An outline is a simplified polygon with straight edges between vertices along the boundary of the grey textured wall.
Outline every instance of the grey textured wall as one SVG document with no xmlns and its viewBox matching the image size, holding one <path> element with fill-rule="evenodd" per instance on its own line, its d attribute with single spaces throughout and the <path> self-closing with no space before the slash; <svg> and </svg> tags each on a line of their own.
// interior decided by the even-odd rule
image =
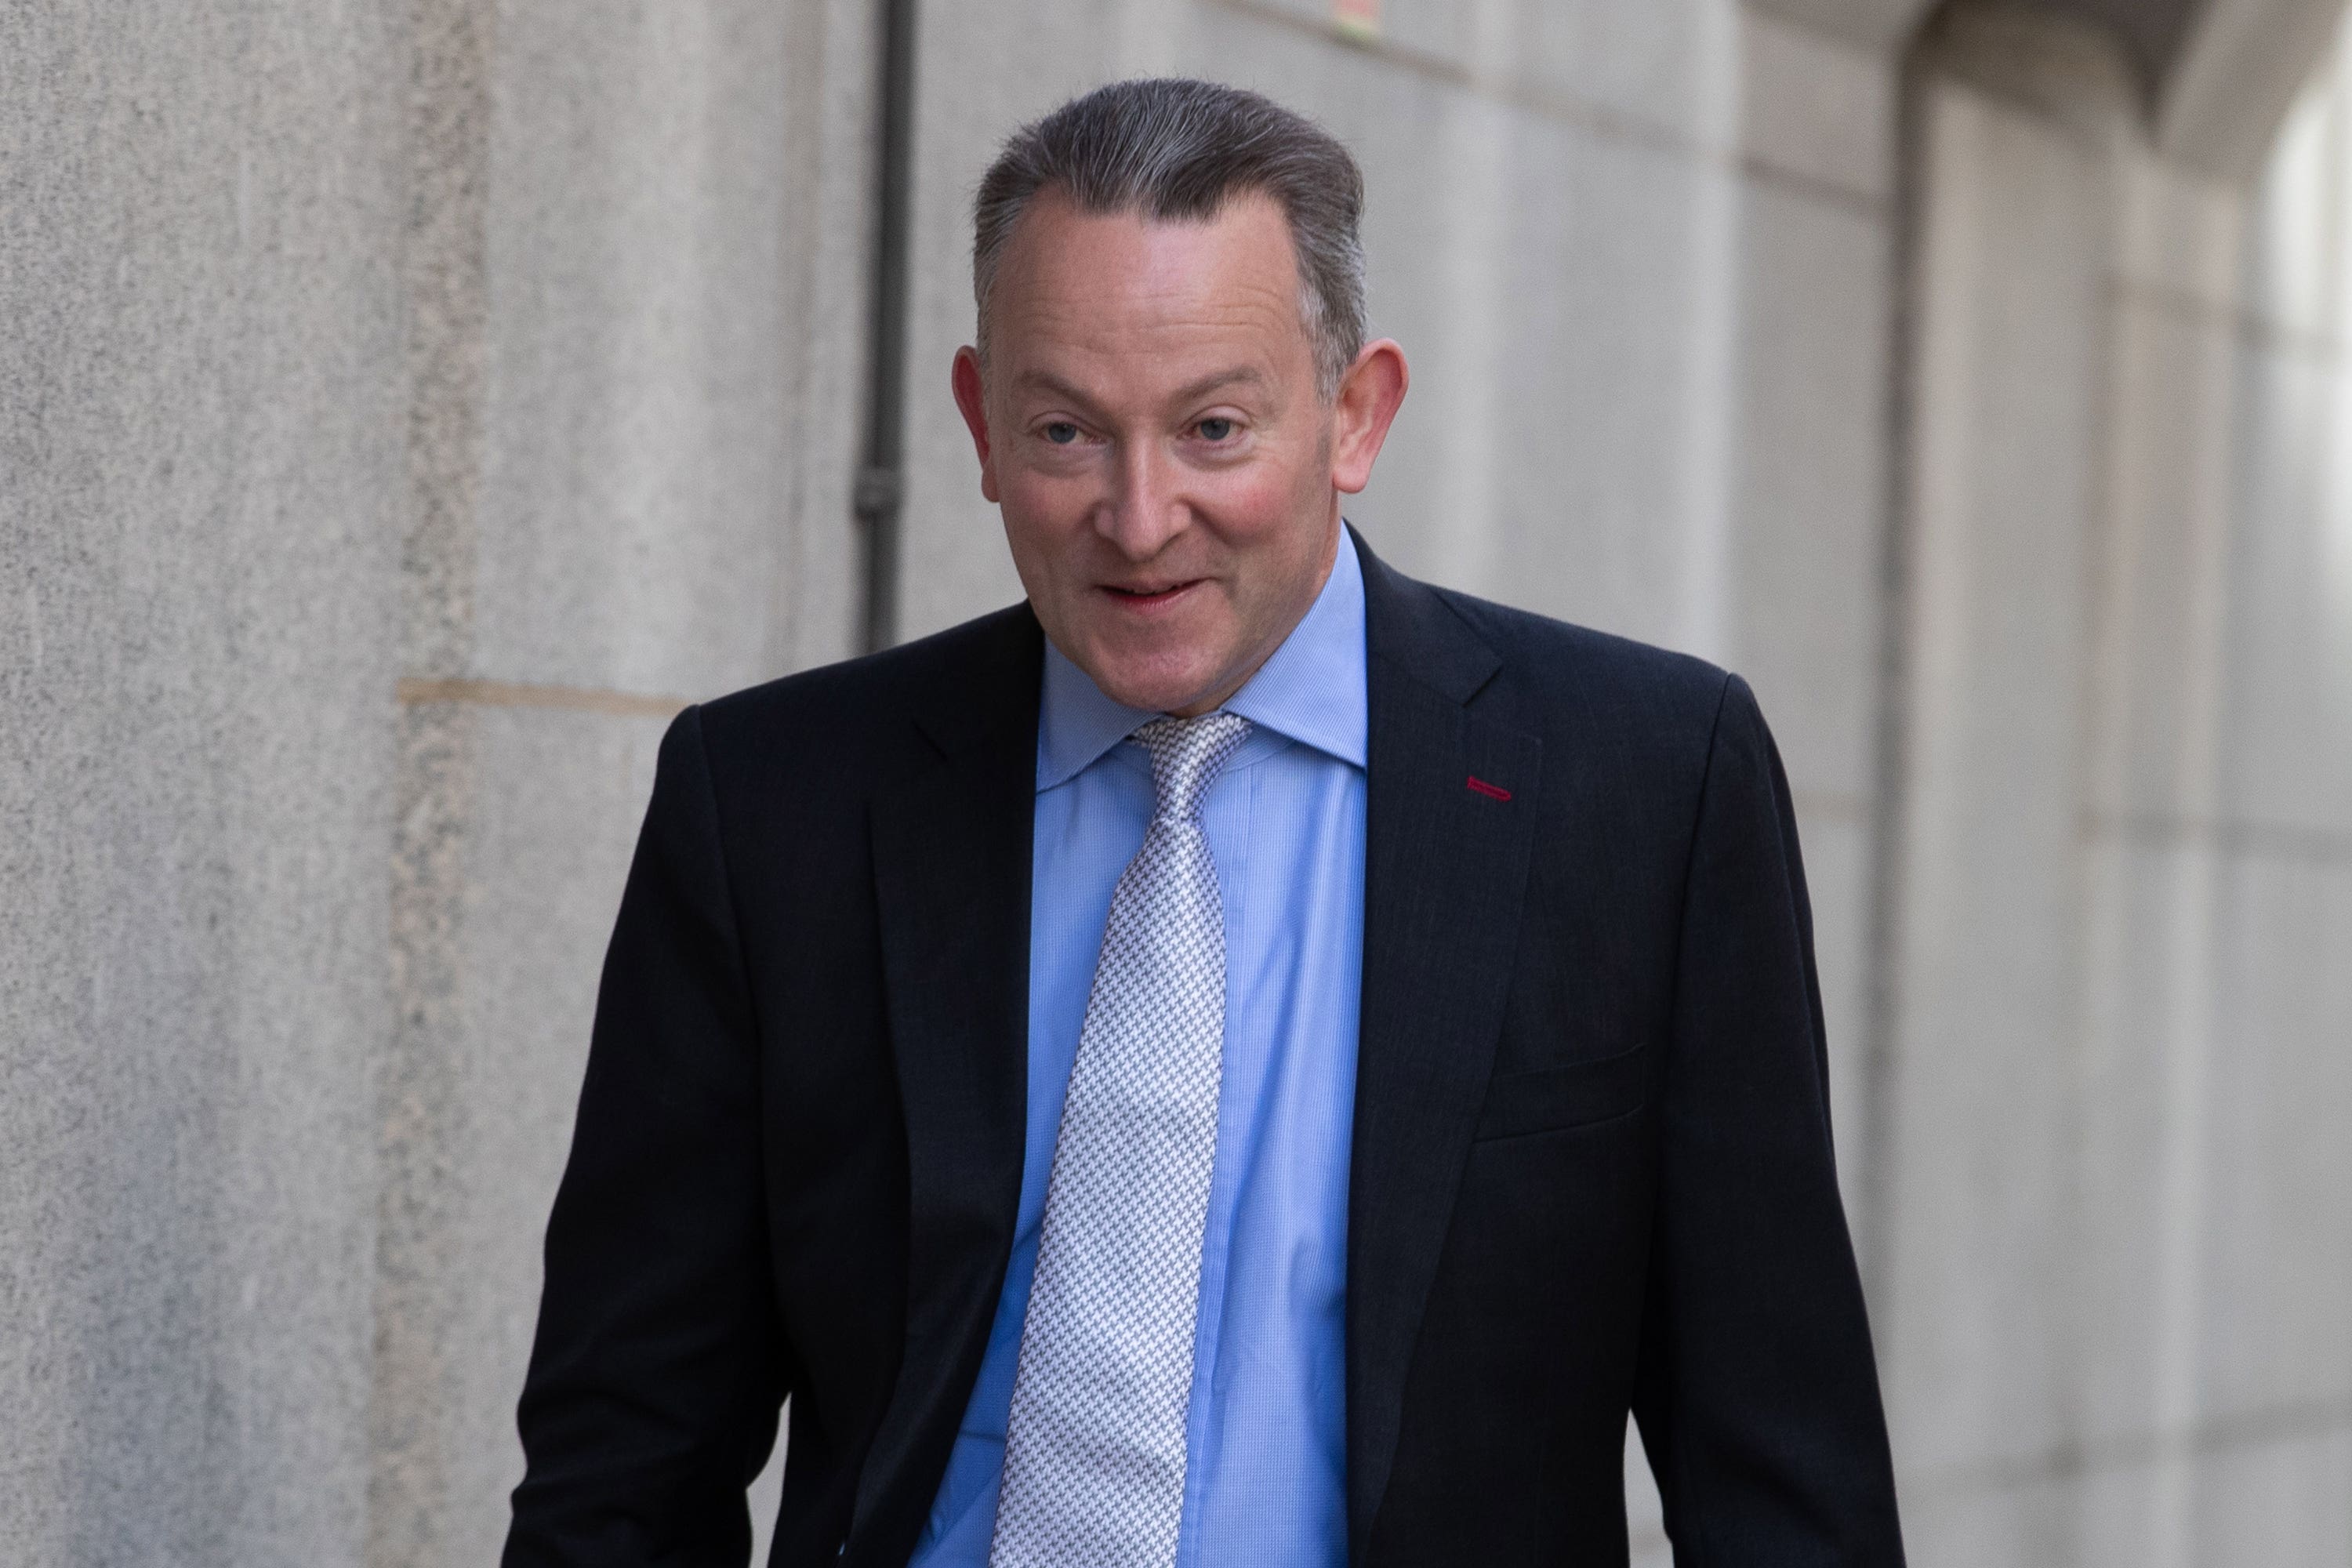
<svg viewBox="0 0 2352 1568">
<path fill-rule="evenodd" d="M 2130 74 L 2108 40 L 1993 12 L 1937 39 L 1920 102 L 1923 202 L 1903 702 L 1908 752 L 1895 869 L 1884 1202 L 1891 1217 L 1874 1303 L 1918 1563 L 2340 1563 L 2352 1554 L 2352 1146 L 2338 1131 L 2352 1115 L 2352 515 L 2342 483 L 2344 256 L 2347 89 L 2340 60 L 2315 83 L 2252 194 L 2154 155 L 2138 134 Z"/>
<path fill-rule="evenodd" d="M 408 152 L 416 201 L 406 272 L 413 303 L 408 512 L 391 896 L 396 1020 L 383 1080 L 370 1562 L 384 1565 L 488 1561 L 520 1463 L 511 1420 L 539 1289 L 537 1243 L 564 1152 L 603 945 L 667 719 L 679 705 L 848 652 L 850 401 L 863 266 L 865 17 L 860 6 L 625 0 L 502 5 L 436 0 L 421 9 Z"/>
<path fill-rule="evenodd" d="M 597 966 L 664 720 L 679 703 L 846 653 L 854 611 L 846 496 L 863 280 L 867 15 L 857 4 L 419 2 L 305 13 L 221 3 L 119 16 L 110 7 L 1 5 L 0 10 L 0 1561 L 455 1564 L 492 1556 L 520 1461 L 510 1420 L 537 1291 L 536 1244 L 567 1137 Z"/>
<path fill-rule="evenodd" d="M 374 1161 L 371 1078 L 391 1020 L 384 967 L 401 457 L 398 119 L 397 40 L 378 14 L 216 4 L 163 8 L 0 6 L 0 1403 L 8 1434 L 0 1494 L 0 1555 L 23 1563 L 355 1562 L 364 1531 Z"/>
<path fill-rule="evenodd" d="M 971 324 L 964 203 L 998 136 L 1068 92 L 1120 73 L 1181 69 L 1259 86 L 1328 121 L 1366 163 L 1375 322 L 1412 353 L 1416 385 L 1358 521 L 1399 565 L 1455 585 L 1723 658 L 1754 679 L 1788 753 L 1816 900 L 1844 1179 L 1863 1232 L 1918 1563 L 2340 1562 L 2352 1548 L 2352 1283 L 2341 952 L 2352 942 L 2352 507 L 2340 472 L 2351 89 L 2340 68 L 2307 98 L 2256 186 L 2240 190 L 2158 155 L 2112 42 L 1992 4 L 1962 7 L 2000 35 L 1916 56 L 1916 163 L 1896 135 L 1910 0 L 1386 0 L 1380 37 L 1342 41 L 1318 0 L 944 0 L 920 7 L 904 627 L 919 635 L 1018 593 L 944 384 Z M 0 1562 L 455 1564 L 490 1557 L 520 1462 L 510 1424 L 603 944 L 665 718 L 681 703 L 849 651 L 857 573 L 847 499 L 862 389 L 875 11 L 871 0 L 407 0 L 298 12 L 227 0 L 144 9 L 0 0 Z M 2184 80 L 2243 75 L 2248 32 L 2181 30 Z M 1639 1562 L 1667 1559 L 1637 1452 L 1630 1482 Z M 1907 195 L 1919 219 L 1911 337 L 1895 334 Z"/>
</svg>

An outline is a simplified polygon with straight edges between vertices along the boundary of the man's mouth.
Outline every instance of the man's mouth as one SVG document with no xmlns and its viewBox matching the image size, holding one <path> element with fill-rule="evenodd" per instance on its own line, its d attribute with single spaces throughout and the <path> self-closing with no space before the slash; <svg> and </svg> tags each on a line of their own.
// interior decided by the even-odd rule
<svg viewBox="0 0 2352 1568">
<path fill-rule="evenodd" d="M 1123 606 L 1148 609 L 1171 603 L 1197 584 L 1197 579 L 1173 583 L 1128 585 L 1102 584 L 1103 589 Z"/>
</svg>

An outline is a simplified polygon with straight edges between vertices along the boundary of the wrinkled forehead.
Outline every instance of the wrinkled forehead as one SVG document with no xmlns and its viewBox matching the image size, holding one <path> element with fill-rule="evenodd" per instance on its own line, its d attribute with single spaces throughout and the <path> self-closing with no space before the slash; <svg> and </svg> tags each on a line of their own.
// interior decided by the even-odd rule
<svg viewBox="0 0 2352 1568">
<path fill-rule="evenodd" d="M 1009 376 L 1048 370 L 1180 384 L 1207 372 L 1204 361 L 1248 361 L 1276 378 L 1311 365 L 1312 349 L 1303 311 L 1300 276 L 1287 223 L 1278 204 L 1263 194 L 1246 192 L 1207 218 L 1162 220 L 1134 212 L 1084 212 L 1058 190 L 1041 193 L 1010 236 L 989 298 L 991 360 Z"/>
</svg>

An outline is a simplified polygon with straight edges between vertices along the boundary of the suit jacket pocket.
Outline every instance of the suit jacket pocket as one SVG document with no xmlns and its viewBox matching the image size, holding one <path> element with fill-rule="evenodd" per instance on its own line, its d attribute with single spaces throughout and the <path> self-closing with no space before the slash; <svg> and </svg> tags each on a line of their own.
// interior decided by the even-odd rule
<svg viewBox="0 0 2352 1568">
<path fill-rule="evenodd" d="M 1648 1089 L 1650 1054 L 1643 1045 L 1611 1057 L 1538 1070 L 1505 1074 L 1493 1079 L 1475 1135 L 1477 1140 L 1498 1139 L 1561 1129 L 1603 1121 L 1635 1110 L 1643 1104 Z"/>
</svg>

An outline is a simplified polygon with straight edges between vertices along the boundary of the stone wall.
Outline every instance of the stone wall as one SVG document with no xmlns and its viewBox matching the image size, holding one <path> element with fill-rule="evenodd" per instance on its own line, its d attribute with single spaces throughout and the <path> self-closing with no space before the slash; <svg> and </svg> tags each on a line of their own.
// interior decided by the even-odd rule
<svg viewBox="0 0 2352 1568">
<path fill-rule="evenodd" d="M 864 281 L 868 19 L 862 4 L 429 1 L 304 12 L 220 2 L 176 8 L 0 7 L 0 1398 L 11 1440 L 0 1474 L 0 1557 L 38 1563 L 417 1563 L 488 1561 L 520 1463 L 511 1419 L 537 1293 L 537 1242 L 565 1145 L 601 951 L 667 716 L 683 702 L 848 653 L 856 606 L 846 503 Z"/>
<path fill-rule="evenodd" d="M 539 1291 L 538 1241 L 566 1147 L 601 955 L 667 720 L 682 704 L 851 652 L 855 573 L 847 506 L 861 295 L 868 32 L 861 5 L 603 0 L 500 5 L 430 0 L 416 46 L 408 148 L 416 197 L 406 273 L 414 312 L 391 889 L 394 1019 L 382 1080 L 370 1562 L 382 1566 L 480 1562 L 493 1556 L 520 1461 L 512 1419 Z"/>
<path fill-rule="evenodd" d="M 2343 253 L 2347 93 L 2340 65 L 2320 78 L 2251 192 L 2158 154 L 2142 134 L 2134 89 L 2109 41 L 2035 17 L 1990 10 L 1955 17 L 1924 52 L 1919 101 L 1921 225 L 1903 668 L 1904 786 L 1893 873 L 1885 1239 L 1874 1294 L 1916 1563 L 2333 1563 L 2352 1555 L 2351 1145 L 2335 1131 L 2352 1111 L 2352 514 L 2341 478 Z"/>
<path fill-rule="evenodd" d="M 399 124 L 398 38 L 379 13 L 225 3 L 177 7 L 0 7 L 0 1402 L 8 1435 L 0 1479 L 0 1540 L 20 1563 L 351 1563 L 364 1535 L 375 1161 L 373 1073 L 392 1022 L 385 969 L 402 452 Z"/>
</svg>

